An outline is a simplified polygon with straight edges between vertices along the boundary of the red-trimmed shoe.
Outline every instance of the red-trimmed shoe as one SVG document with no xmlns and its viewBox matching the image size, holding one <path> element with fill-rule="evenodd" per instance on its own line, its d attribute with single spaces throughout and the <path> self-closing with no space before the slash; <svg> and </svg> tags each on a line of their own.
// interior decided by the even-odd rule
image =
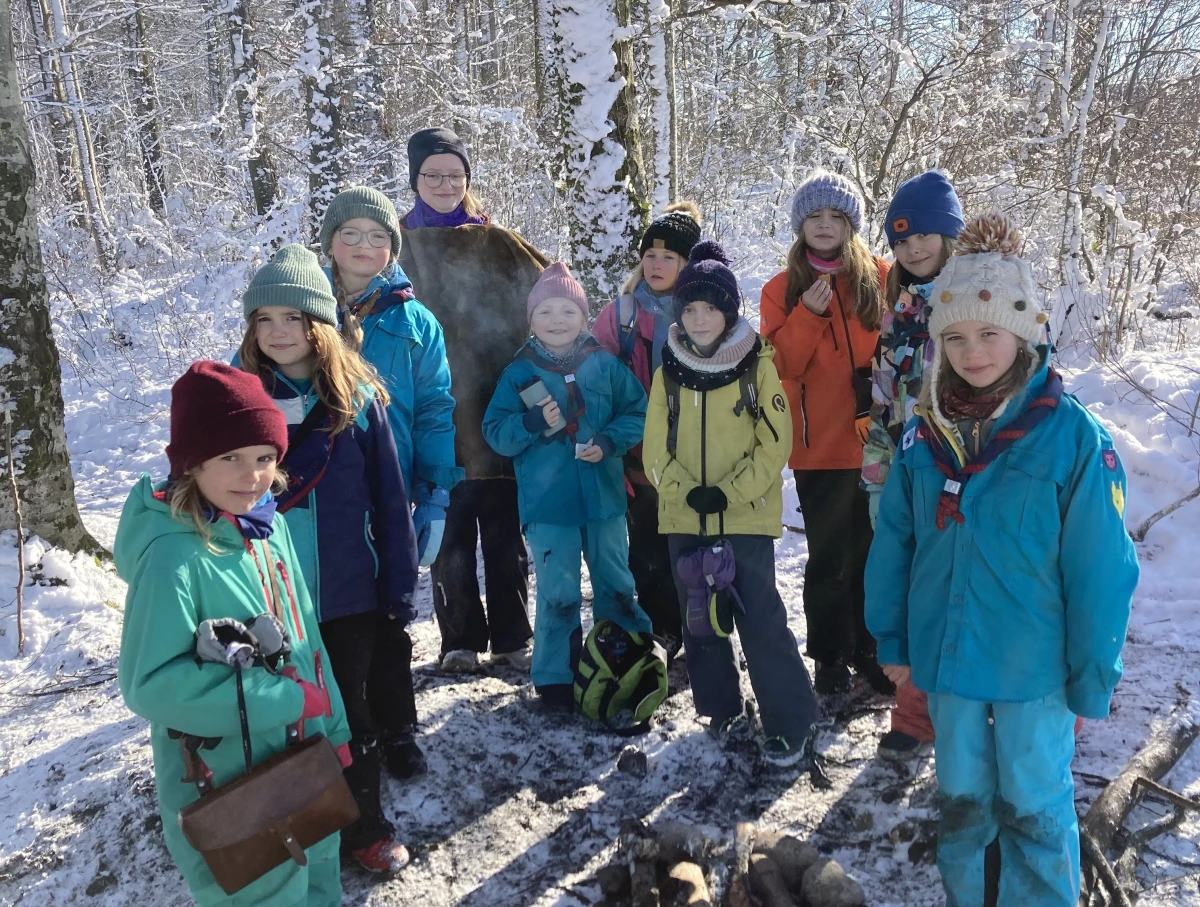
<svg viewBox="0 0 1200 907">
<path fill-rule="evenodd" d="M 406 847 L 390 837 L 385 837 L 367 847 L 352 851 L 351 855 L 358 864 L 370 872 L 388 874 L 398 872 L 410 862 L 410 855 Z"/>
</svg>

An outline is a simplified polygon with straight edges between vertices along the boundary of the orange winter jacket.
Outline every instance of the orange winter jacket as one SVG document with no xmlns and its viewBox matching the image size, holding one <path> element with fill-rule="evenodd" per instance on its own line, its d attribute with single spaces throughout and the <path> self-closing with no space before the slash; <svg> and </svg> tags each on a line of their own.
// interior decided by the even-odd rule
<svg viewBox="0 0 1200 907">
<path fill-rule="evenodd" d="M 794 441 L 788 466 L 800 470 L 861 469 L 863 447 L 854 428 L 855 406 L 852 378 L 854 368 L 871 366 L 880 332 L 867 330 L 852 312 L 853 298 L 844 276 L 836 275 L 833 280 L 834 298 L 824 316 L 815 315 L 800 302 L 788 314 L 785 303 L 788 276 L 785 270 L 764 285 L 760 300 L 760 331 L 776 346 L 775 363 L 792 408 Z M 881 286 L 885 286 L 889 265 L 877 257 Z M 847 337 L 855 358 L 851 364 Z"/>
</svg>

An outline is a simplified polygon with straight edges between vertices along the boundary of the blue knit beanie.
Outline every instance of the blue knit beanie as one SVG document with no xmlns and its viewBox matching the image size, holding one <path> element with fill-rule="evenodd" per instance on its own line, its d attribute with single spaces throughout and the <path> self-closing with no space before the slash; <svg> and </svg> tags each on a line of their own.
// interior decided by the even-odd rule
<svg viewBox="0 0 1200 907">
<path fill-rule="evenodd" d="M 700 300 L 708 302 L 715 306 L 724 314 L 727 328 L 732 326 L 738 320 L 741 303 L 741 297 L 736 278 L 728 266 L 730 260 L 719 243 L 714 240 L 707 240 L 698 243 L 692 248 L 688 263 L 679 274 L 673 290 L 673 301 L 676 320 L 682 328 L 681 313 L 688 303 Z"/>
<path fill-rule="evenodd" d="M 821 169 L 816 169 L 800 184 L 793 196 L 791 214 L 791 226 L 794 234 L 800 234 L 804 222 L 811 214 L 823 208 L 833 208 L 846 216 L 854 232 L 861 232 L 863 220 L 863 199 L 857 187 L 846 177 Z"/>
<path fill-rule="evenodd" d="M 888 208 L 884 225 L 890 247 L 894 247 L 897 241 L 913 234 L 938 234 L 954 238 L 965 226 L 961 204 L 949 180 L 939 171 L 931 170 L 907 180 L 899 186 Z"/>
</svg>

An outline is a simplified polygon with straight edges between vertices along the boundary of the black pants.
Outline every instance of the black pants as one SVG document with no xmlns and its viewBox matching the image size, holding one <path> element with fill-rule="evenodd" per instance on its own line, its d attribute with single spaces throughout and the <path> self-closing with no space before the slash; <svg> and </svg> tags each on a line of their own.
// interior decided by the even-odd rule
<svg viewBox="0 0 1200 907">
<path fill-rule="evenodd" d="M 671 636 L 678 641 L 682 641 L 682 627 L 667 538 L 658 532 L 658 493 L 653 486 L 634 483 L 634 497 L 629 499 L 626 517 L 629 541 L 629 566 L 634 578 L 638 602 L 652 622 L 654 633 L 661 637 Z"/>
<path fill-rule="evenodd" d="M 491 649 L 495 654 L 521 650 L 532 636 L 527 611 L 528 559 L 521 531 L 515 478 L 465 480 L 452 489 L 441 549 L 431 569 L 435 612 L 441 633 L 441 654 L 460 648 L 481 653 Z M 482 548 L 487 605 L 486 615 L 481 601 L 476 566 L 476 541 Z"/>
<path fill-rule="evenodd" d="M 352 737 L 350 744 L 353 764 L 343 772 L 360 809 L 360 819 L 342 831 L 342 847 L 346 852 L 363 848 L 394 832 L 384 815 L 380 797 L 381 781 L 381 748 L 392 735 L 415 724 L 417 719 L 411 671 L 412 643 L 403 625 L 376 611 L 322 622 L 320 629 L 334 676 L 342 696 Z"/>
<path fill-rule="evenodd" d="M 797 470 L 793 472 L 808 545 L 809 556 L 805 570 L 804 603 L 808 634 L 808 655 L 819 663 L 850 662 L 875 658 L 876 645 L 865 626 L 864 571 L 873 534 L 870 524 L 868 495 L 860 486 L 860 469 L 840 470 Z"/>
</svg>

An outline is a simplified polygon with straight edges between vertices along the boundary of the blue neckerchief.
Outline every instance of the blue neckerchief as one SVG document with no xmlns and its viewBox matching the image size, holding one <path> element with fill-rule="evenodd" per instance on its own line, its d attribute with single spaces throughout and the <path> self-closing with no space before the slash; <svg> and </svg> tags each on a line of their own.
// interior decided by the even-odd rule
<svg viewBox="0 0 1200 907">
<path fill-rule="evenodd" d="M 243 515 L 225 514 L 232 517 L 245 539 L 268 539 L 274 531 L 273 522 L 276 511 L 276 501 L 269 490 L 254 506 L 250 511 Z M 223 517 L 224 512 L 205 511 L 212 523 Z"/>
<path fill-rule="evenodd" d="M 661 366 L 662 349 L 668 338 L 670 325 L 674 323 L 674 317 L 672 301 L 672 294 L 658 296 L 653 293 L 644 278 L 635 289 L 633 295 L 642 306 L 655 317 L 655 326 L 652 345 L 652 360 L 650 370 L 652 374 Z"/>
<path fill-rule="evenodd" d="M 553 353 L 547 349 L 535 335 L 531 335 L 530 341 L 536 353 L 549 361 L 563 368 L 569 367 L 590 336 L 587 331 L 582 331 L 567 351 L 561 354 Z"/>
</svg>

